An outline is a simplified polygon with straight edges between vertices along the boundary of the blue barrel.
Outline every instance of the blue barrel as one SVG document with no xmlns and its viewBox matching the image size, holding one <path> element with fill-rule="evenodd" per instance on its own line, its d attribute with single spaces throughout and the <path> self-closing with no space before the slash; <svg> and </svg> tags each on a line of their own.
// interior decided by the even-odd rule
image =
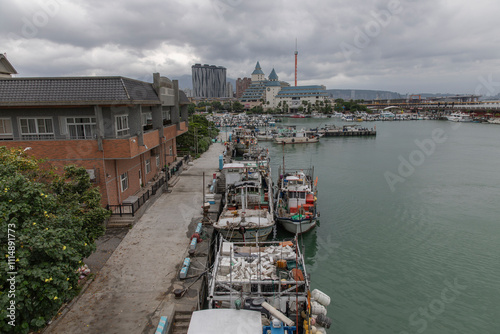
<svg viewBox="0 0 500 334">
<path fill-rule="evenodd" d="M 198 223 L 197 227 L 195 231 L 195 233 L 201 234 L 202 230 L 203 223 L 202 225 L 202 223 Z"/>
<path fill-rule="evenodd" d="M 190 246 L 190 250 L 195 250 L 196 248 L 197 242 L 197 238 L 193 238 L 191 241 Z"/>
</svg>

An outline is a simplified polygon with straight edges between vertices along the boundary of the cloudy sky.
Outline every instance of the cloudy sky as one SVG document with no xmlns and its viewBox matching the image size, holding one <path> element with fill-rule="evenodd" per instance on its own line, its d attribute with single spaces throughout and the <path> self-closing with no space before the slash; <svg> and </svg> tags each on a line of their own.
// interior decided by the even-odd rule
<svg viewBox="0 0 500 334">
<path fill-rule="evenodd" d="M 342 0 L 107 0 L 7 0 L 0 3 L 0 51 L 5 54 L 21 76 L 121 75 L 151 82 L 153 71 L 174 78 L 191 73 L 191 65 L 198 63 L 225 66 L 229 78 L 249 76 L 258 60 L 267 75 L 274 66 L 280 79 L 293 83 L 295 40 L 298 41 L 299 61 L 298 70 L 299 84 L 322 84 L 331 89 L 379 89 L 405 93 L 479 93 L 483 95 L 500 94 L 500 2 L 496 0 Z"/>
</svg>

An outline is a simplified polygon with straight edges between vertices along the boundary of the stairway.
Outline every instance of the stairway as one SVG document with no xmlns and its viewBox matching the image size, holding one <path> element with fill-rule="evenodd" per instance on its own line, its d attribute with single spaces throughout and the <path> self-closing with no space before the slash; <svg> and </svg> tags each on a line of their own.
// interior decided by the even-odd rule
<svg viewBox="0 0 500 334">
<path fill-rule="evenodd" d="M 192 311 L 175 311 L 174 316 L 174 318 L 172 324 L 172 329 L 171 334 L 187 334 L 188 329 L 192 314 Z"/>
<path fill-rule="evenodd" d="M 108 221 L 106 227 L 107 228 L 119 228 L 130 227 L 134 224 L 136 220 L 135 217 L 129 216 L 121 216 L 123 217 L 117 216 L 111 216 Z"/>
</svg>

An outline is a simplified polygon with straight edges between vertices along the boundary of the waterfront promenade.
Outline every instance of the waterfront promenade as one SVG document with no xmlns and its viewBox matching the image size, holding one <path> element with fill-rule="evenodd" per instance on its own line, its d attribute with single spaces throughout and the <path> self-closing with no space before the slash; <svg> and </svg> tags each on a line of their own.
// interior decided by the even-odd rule
<svg viewBox="0 0 500 334">
<path fill-rule="evenodd" d="M 179 268 L 186 254 L 190 242 L 188 228 L 202 217 L 201 211 L 203 183 L 202 174 L 206 173 L 206 184 L 210 181 L 212 174 L 218 170 L 218 158 L 225 148 L 222 143 L 216 143 L 181 174 L 171 193 L 164 193 L 147 211 L 128 233 L 90 285 L 63 317 L 53 322 L 44 333 L 58 334 L 69 333 L 154 333 L 160 316 L 170 316 L 173 311 L 175 281 L 179 274 Z"/>
</svg>

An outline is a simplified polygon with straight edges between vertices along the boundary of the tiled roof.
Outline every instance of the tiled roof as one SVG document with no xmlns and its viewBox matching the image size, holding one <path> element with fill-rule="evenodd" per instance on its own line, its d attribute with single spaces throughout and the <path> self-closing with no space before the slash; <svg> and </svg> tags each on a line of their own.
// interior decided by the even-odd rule
<svg viewBox="0 0 500 334">
<path fill-rule="evenodd" d="M 252 73 L 252 75 L 256 74 L 260 74 L 264 75 L 264 73 L 261 68 L 259 63 L 258 61 L 255 67 L 255 69 Z"/>
<path fill-rule="evenodd" d="M 272 71 L 269 76 L 269 80 L 274 81 L 272 80 L 276 80 L 277 82 L 278 78 L 278 77 L 276 73 L 274 68 L 273 67 Z"/>
<path fill-rule="evenodd" d="M 57 78 L 47 77 L 45 78 L 12 78 L 0 79 L 0 105 L 62 105 L 69 104 L 90 105 L 98 103 L 160 103 L 159 99 L 151 83 L 144 82 L 122 77 L 61 77 Z"/>
<path fill-rule="evenodd" d="M 282 87 L 281 91 L 275 97 L 280 97 L 303 96 L 327 96 L 327 92 L 323 86 L 315 85 L 309 86 L 298 86 Z"/>
</svg>

